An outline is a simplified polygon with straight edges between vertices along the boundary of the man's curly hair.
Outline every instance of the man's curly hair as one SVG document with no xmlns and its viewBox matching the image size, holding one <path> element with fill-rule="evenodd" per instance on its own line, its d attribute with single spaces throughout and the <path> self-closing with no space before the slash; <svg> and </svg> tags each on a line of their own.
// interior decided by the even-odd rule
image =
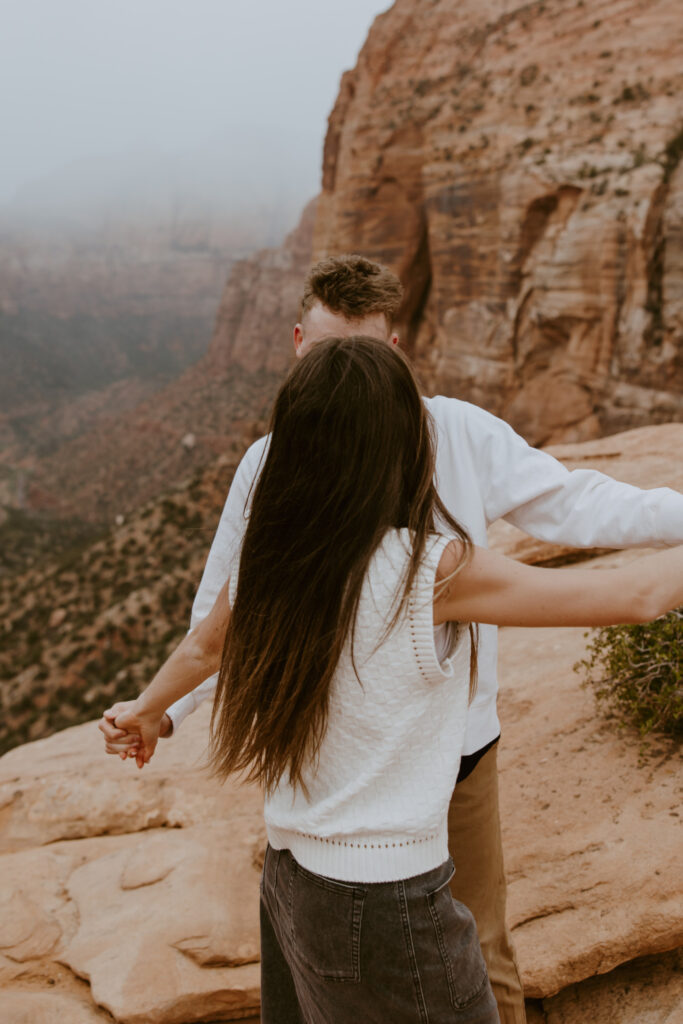
<svg viewBox="0 0 683 1024">
<path fill-rule="evenodd" d="M 359 255 L 347 254 L 339 256 L 322 258 L 312 267 L 305 282 L 302 300 L 302 317 L 318 301 L 333 313 L 340 314 L 349 320 L 358 320 L 375 313 L 384 313 L 389 329 L 393 325 L 403 297 L 403 288 L 395 274 L 386 267 Z"/>
</svg>

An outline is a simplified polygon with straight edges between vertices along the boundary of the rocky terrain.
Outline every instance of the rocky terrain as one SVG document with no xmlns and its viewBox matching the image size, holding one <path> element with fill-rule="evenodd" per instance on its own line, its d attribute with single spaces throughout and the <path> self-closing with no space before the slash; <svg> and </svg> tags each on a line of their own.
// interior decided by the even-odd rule
<svg viewBox="0 0 683 1024">
<path fill-rule="evenodd" d="M 227 461 L 120 526 L 69 565 L 46 565 L 42 577 L 30 576 L 3 611 L 6 633 L 24 660 L 5 693 L 23 685 L 24 704 L 6 703 L 2 716 L 21 729 L 3 745 L 78 721 L 86 722 L 11 750 L 0 759 L 0 981 L 7 1024 L 64 1018 L 77 1024 L 112 1020 L 126 1024 L 186 1024 L 251 1018 L 258 1008 L 258 872 L 264 841 L 260 793 L 236 780 L 221 788 L 201 769 L 210 709 L 205 705 L 172 740 L 163 741 L 152 764 L 139 774 L 131 765 L 104 756 L 93 718 L 111 699 L 132 695 L 186 628 L 191 597 L 232 468 Z M 675 745 L 656 737 L 644 750 L 638 736 L 599 714 L 571 666 L 582 657 L 586 642 L 583 630 L 501 630 L 502 804 L 510 890 L 509 911 L 534 1024 L 680 1024 L 683 902 L 679 871 L 681 766 Z M 605 439 L 553 449 L 569 466 L 595 467 L 642 486 L 670 485 L 683 490 L 683 424 L 639 429 Z M 539 565 L 571 560 L 574 554 L 527 540 L 512 527 L 499 522 L 490 533 L 496 548 Z M 637 557 L 636 552 L 583 553 L 597 569 Z"/>
<path fill-rule="evenodd" d="M 153 762 L 141 772 L 104 755 L 94 722 L 16 749 L 0 759 L 1 843 L 0 981 L 5 1024 L 65 1019 L 74 1024 L 113 1020 L 125 1024 L 184 1024 L 252 1018 L 258 1007 L 258 873 L 264 846 L 260 793 L 234 782 L 222 787 L 210 781 L 200 767 L 209 726 L 206 704 L 173 739 L 163 742 Z M 510 893 L 510 917 L 527 994 L 530 1024 L 678 1024 L 681 1001 L 681 896 L 677 852 L 680 841 L 680 766 L 670 748 L 656 746 L 643 764 L 637 737 L 619 733 L 597 717 L 591 700 L 570 668 L 584 646 L 581 631 L 507 631 L 502 636 L 502 809 Z M 561 710 L 562 728 L 548 723 Z M 529 757 L 529 735 L 535 736 L 534 757 Z M 536 671 L 527 672 L 531 653 Z"/>
<path fill-rule="evenodd" d="M 71 724 L 88 720 L 116 694 L 135 697 L 188 628 L 190 610 L 217 521 L 243 446 L 253 438 L 242 435 L 216 463 L 183 482 L 163 498 L 144 505 L 137 512 L 88 542 L 79 537 L 57 557 L 44 549 L 36 552 L 30 569 L 0 574 L 0 752 L 27 740 L 43 736 Z"/>
<path fill-rule="evenodd" d="M 313 252 L 357 250 L 385 261 L 399 272 L 408 290 L 400 330 L 430 389 L 475 401 L 507 419 L 533 444 L 581 440 L 639 425 L 683 419 L 683 117 L 681 109 L 683 24 L 677 0 L 603 0 L 599 3 L 546 0 L 522 4 L 493 0 L 440 0 L 425 4 L 399 0 L 375 22 L 354 70 L 345 74 L 328 127 Z"/>
</svg>

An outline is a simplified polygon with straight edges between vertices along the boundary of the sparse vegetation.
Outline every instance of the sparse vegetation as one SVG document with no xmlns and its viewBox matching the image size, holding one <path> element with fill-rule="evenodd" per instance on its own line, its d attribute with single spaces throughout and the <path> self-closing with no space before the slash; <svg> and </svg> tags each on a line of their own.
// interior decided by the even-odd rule
<svg viewBox="0 0 683 1024">
<path fill-rule="evenodd" d="M 624 103 L 628 103 L 644 101 L 650 98 L 650 93 L 642 83 L 638 82 L 632 85 L 628 85 L 624 86 L 620 94 L 614 101 L 615 104 Z"/>
<path fill-rule="evenodd" d="M 670 139 L 665 148 L 664 153 L 664 183 L 668 182 L 674 170 L 675 170 L 683 156 L 683 127 L 677 134 L 677 135 Z"/>
<path fill-rule="evenodd" d="M 78 547 L 72 543 L 57 557 L 38 559 L 24 570 L 0 576 L 0 752 L 65 727 L 92 719 L 112 700 L 133 698 L 147 683 L 172 646 L 180 640 L 188 626 L 192 602 L 239 451 L 232 461 L 200 472 L 191 481 L 128 517 L 127 521 L 93 542 L 87 538 Z"/>
<path fill-rule="evenodd" d="M 596 631 L 588 647 L 588 657 L 576 664 L 574 669 L 584 674 L 584 685 L 592 687 L 598 702 L 612 712 L 621 721 L 637 727 L 643 736 L 655 730 L 678 738 L 683 735 L 683 608 L 671 612 L 650 623 L 609 627 Z"/>
<path fill-rule="evenodd" d="M 633 168 L 638 168 L 642 166 L 647 162 L 647 153 L 644 145 L 642 143 L 633 154 Z"/>
<path fill-rule="evenodd" d="M 523 68 L 520 74 L 520 83 L 524 88 L 530 85 L 538 78 L 539 68 L 537 64 L 530 64 Z"/>
</svg>

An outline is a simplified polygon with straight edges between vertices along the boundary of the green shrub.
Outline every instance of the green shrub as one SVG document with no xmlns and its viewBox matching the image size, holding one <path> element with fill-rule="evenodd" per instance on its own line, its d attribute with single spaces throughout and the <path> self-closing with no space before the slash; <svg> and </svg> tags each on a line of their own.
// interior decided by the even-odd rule
<svg viewBox="0 0 683 1024">
<path fill-rule="evenodd" d="M 584 684 L 592 687 L 598 701 L 624 721 L 635 725 L 643 735 L 654 730 L 676 737 L 683 735 L 683 607 L 646 624 L 613 626 L 597 630 L 588 646 L 588 657 L 575 665 L 575 670 L 584 673 Z"/>
</svg>

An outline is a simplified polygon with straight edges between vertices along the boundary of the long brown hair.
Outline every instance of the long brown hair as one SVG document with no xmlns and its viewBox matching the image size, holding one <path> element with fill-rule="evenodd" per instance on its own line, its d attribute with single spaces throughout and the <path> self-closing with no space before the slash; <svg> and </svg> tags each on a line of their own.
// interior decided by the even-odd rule
<svg viewBox="0 0 683 1024">
<path fill-rule="evenodd" d="M 412 534 L 413 547 L 393 625 L 404 611 L 437 516 L 464 544 L 463 564 L 470 555 L 472 541 L 441 503 L 433 482 L 435 462 L 431 423 L 410 365 L 397 348 L 372 338 L 354 337 L 320 341 L 295 365 L 278 393 L 272 415 L 270 444 L 254 494 L 242 547 L 237 589 L 225 642 L 211 724 L 210 762 L 216 775 L 245 770 L 270 791 L 286 773 L 292 785 L 303 784 L 302 771 L 318 753 L 327 724 L 330 684 L 348 635 L 353 636 L 361 591 L 370 560 L 389 527 L 408 527 Z"/>
</svg>

